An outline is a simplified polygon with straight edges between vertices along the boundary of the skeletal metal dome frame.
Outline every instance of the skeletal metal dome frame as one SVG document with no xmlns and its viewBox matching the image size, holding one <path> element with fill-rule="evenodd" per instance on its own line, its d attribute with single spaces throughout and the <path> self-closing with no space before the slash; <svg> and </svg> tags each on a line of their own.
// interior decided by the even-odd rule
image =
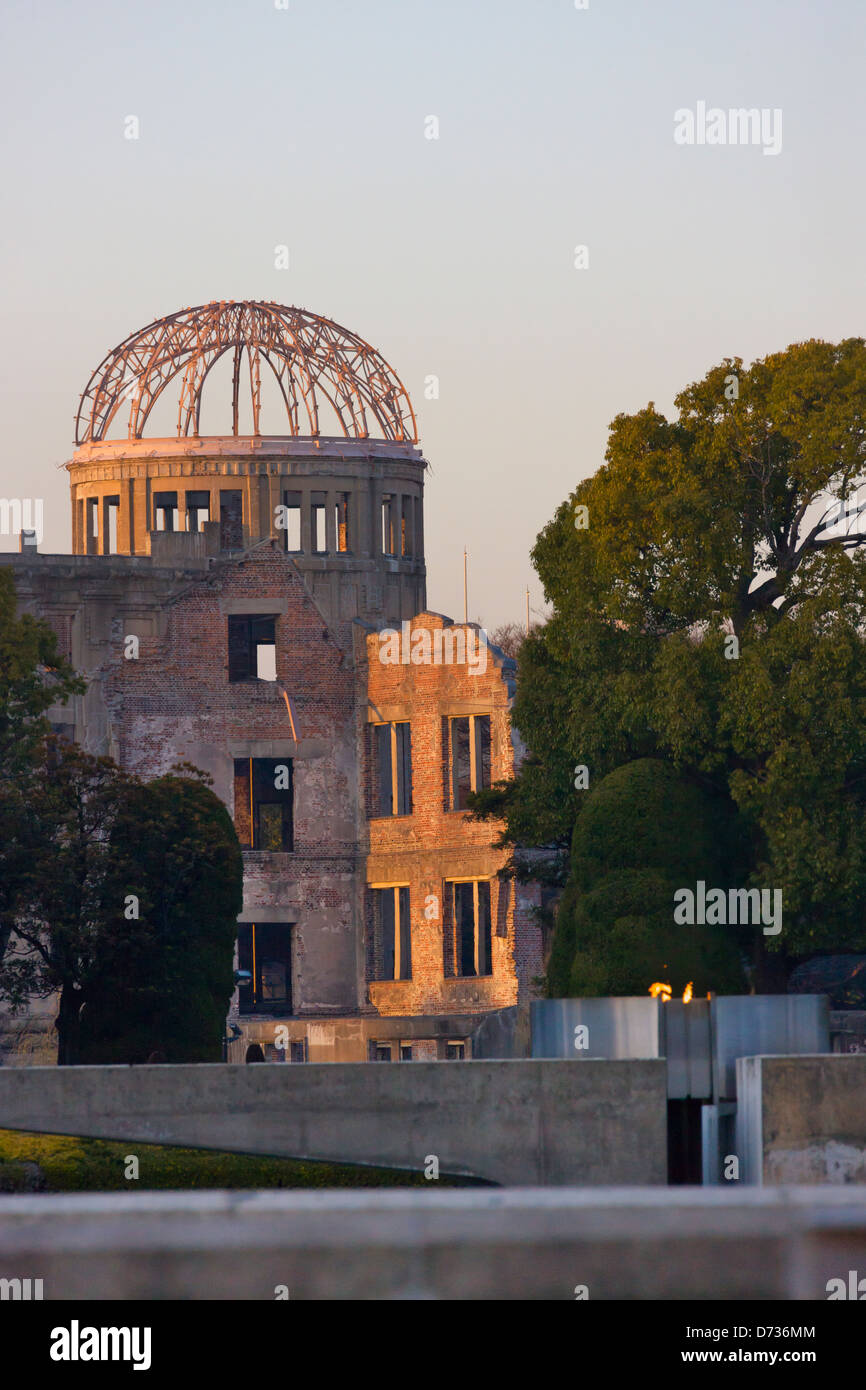
<svg viewBox="0 0 866 1390">
<path fill-rule="evenodd" d="M 319 398 L 331 405 L 346 438 L 418 443 L 416 419 L 406 389 L 382 356 L 369 343 L 331 320 L 298 308 L 258 301 L 221 301 L 186 309 L 157 320 L 127 338 L 107 356 L 92 375 L 80 399 L 75 432 L 76 446 L 108 439 L 111 422 L 129 400 L 128 439 L 141 439 L 153 406 L 171 381 L 181 376 L 176 437 L 199 436 L 203 384 L 211 370 L 226 353 L 232 353 L 232 435 L 239 435 L 239 397 L 242 359 L 246 354 L 252 406 L 253 434 L 259 436 L 262 362 L 273 372 L 283 398 L 291 437 L 319 438 Z"/>
</svg>

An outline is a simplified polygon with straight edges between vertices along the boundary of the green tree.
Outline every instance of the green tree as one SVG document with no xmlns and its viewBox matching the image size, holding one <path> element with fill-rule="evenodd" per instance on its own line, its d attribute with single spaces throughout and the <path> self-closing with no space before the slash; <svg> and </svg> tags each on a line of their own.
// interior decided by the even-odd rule
<svg viewBox="0 0 866 1390">
<path fill-rule="evenodd" d="M 19 1008 L 31 997 L 58 995 L 58 1064 L 144 1060 L 155 1050 L 171 1061 L 219 1060 L 226 1013 L 233 986 L 233 945 L 242 898 L 242 856 L 228 812 L 195 769 L 185 768 L 146 784 L 124 772 L 108 758 L 96 758 L 68 742 L 51 737 L 46 741 L 43 771 L 30 806 L 37 832 L 17 907 L 14 933 L 0 970 L 0 995 Z"/>
<path fill-rule="evenodd" d="M 673 920 L 674 890 L 693 886 L 700 877 L 721 888 L 735 881 L 742 852 L 737 819 L 729 799 L 713 796 L 676 773 L 670 763 L 656 759 L 642 759 L 624 765 L 607 775 L 590 794 L 574 829 L 569 876 L 557 915 L 548 973 L 549 992 L 554 995 L 644 994 L 655 980 L 667 981 L 678 994 L 691 982 L 697 993 L 740 991 L 745 983 L 740 954 L 742 935 L 736 928 L 677 926 Z"/>
<path fill-rule="evenodd" d="M 45 716 L 51 704 L 64 703 L 74 694 L 82 694 L 87 685 L 58 653 L 56 636 L 49 624 L 26 613 L 18 616 L 13 570 L 9 565 L 0 566 L 0 959 L 2 963 L 14 919 L 17 901 L 32 853 L 35 826 L 29 803 L 33 789 L 41 774 L 40 744 L 50 727 Z"/>
<path fill-rule="evenodd" d="M 575 789 L 570 775 L 579 763 L 589 767 L 591 788 L 618 766 L 647 757 L 664 759 L 712 796 L 729 799 L 748 831 L 749 856 L 742 881 L 783 890 L 784 922 L 782 936 L 754 942 L 760 983 L 770 969 L 765 949 L 795 955 L 818 949 L 864 949 L 866 881 L 862 777 L 866 766 L 866 655 L 864 651 L 864 538 L 857 493 L 866 475 L 866 347 L 860 338 L 837 344 L 807 341 L 744 367 L 740 358 L 727 359 L 676 397 L 677 417 L 670 422 L 653 407 L 614 420 L 604 466 L 578 486 L 538 538 L 532 555 L 554 614 L 544 628 L 523 643 L 513 719 L 530 753 L 520 776 L 477 801 L 479 812 L 503 814 L 512 846 L 551 846 L 551 862 L 566 870 L 563 854 L 589 792 Z"/>
<path fill-rule="evenodd" d="M 40 774 L 32 786 L 29 807 L 32 828 L 26 870 L 22 873 L 15 908 L 14 930 L 0 969 L 0 995 L 18 1009 L 31 997 L 58 995 L 58 1064 L 71 1064 L 78 1060 L 78 1039 L 81 1010 L 100 972 L 111 965 L 118 945 L 106 919 L 106 903 L 116 868 L 110 849 L 111 833 L 133 781 L 108 758 L 96 758 L 66 741 L 49 734 L 41 748 Z"/>
<path fill-rule="evenodd" d="M 226 1015 L 234 986 L 233 959 L 237 917 L 242 907 L 242 854 L 231 817 L 202 774 L 187 765 L 148 783 L 137 783 L 129 789 L 110 833 L 112 872 L 106 883 L 105 923 L 113 944 L 104 968 L 97 967 L 82 1016 L 80 1060 L 84 1062 L 143 1062 L 155 1050 L 169 1062 L 221 1061 Z"/>
</svg>

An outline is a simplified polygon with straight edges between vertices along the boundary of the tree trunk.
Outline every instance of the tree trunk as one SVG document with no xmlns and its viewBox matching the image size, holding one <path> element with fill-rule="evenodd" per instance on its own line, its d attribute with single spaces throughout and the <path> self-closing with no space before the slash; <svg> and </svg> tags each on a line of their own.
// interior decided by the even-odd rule
<svg viewBox="0 0 866 1390">
<path fill-rule="evenodd" d="M 762 936 L 758 935 L 754 955 L 755 977 L 754 975 L 755 992 L 761 994 L 783 994 L 787 992 L 787 979 L 792 968 L 792 962 L 784 952 L 767 950 Z"/>
<path fill-rule="evenodd" d="M 66 983 L 62 988 L 56 1025 L 58 1033 L 58 1065 L 73 1065 L 77 1063 L 79 1054 L 80 1012 L 83 1001 L 82 993 L 72 985 Z"/>
</svg>

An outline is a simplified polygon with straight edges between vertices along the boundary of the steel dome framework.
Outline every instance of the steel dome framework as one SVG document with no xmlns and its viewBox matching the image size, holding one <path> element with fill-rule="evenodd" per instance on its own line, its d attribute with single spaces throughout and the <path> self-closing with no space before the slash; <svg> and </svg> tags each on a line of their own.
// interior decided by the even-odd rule
<svg viewBox="0 0 866 1390">
<path fill-rule="evenodd" d="M 241 377 L 248 372 L 254 436 L 260 434 L 262 363 L 274 373 L 286 410 L 289 436 L 311 438 L 320 437 L 319 401 L 328 402 L 346 438 L 378 438 L 393 442 L 417 443 L 417 426 L 409 396 L 393 369 L 369 343 L 331 320 L 298 308 L 258 301 L 221 301 L 183 310 L 156 321 L 129 336 L 107 356 L 92 375 L 80 399 L 75 432 L 76 446 L 106 440 L 115 417 L 129 402 L 128 439 L 142 439 L 151 410 L 170 383 L 180 377 L 177 437 L 199 436 L 203 386 L 213 367 L 227 354 L 232 354 L 232 434 L 238 436 Z"/>
</svg>

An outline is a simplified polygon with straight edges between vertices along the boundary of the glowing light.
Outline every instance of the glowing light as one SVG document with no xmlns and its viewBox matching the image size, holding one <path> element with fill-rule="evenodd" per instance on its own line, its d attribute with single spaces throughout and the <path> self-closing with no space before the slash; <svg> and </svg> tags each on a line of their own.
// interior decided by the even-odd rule
<svg viewBox="0 0 866 1390">
<path fill-rule="evenodd" d="M 649 986 L 649 994 L 654 998 L 661 998 L 663 1002 L 667 1002 L 671 999 L 672 990 L 670 984 L 659 982 L 655 982 Z"/>
</svg>

